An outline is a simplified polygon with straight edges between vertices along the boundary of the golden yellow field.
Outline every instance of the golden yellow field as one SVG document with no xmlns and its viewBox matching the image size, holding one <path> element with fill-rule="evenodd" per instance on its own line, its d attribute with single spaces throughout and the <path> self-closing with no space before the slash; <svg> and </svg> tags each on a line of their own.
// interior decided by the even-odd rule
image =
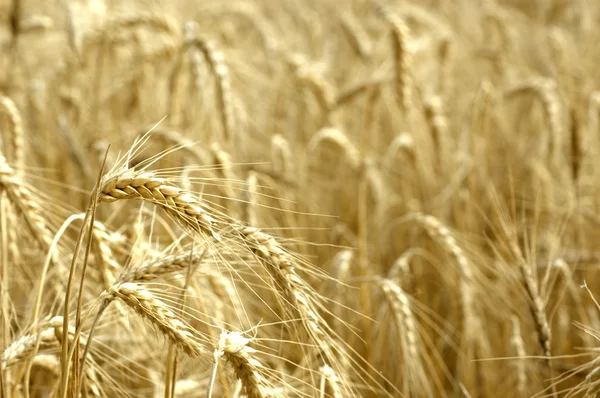
<svg viewBox="0 0 600 398">
<path fill-rule="evenodd" d="M 0 0 L 0 397 L 178 397 L 317 397 L 596 397 L 600 392 L 600 248 L 596 247 L 600 237 L 600 2 L 589 0 L 173 0 Z"/>
</svg>

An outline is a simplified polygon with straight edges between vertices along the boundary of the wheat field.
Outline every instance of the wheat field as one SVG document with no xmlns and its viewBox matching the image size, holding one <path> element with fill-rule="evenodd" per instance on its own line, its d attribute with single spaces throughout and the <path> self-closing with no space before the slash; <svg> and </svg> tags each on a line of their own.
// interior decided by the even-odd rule
<svg viewBox="0 0 600 398">
<path fill-rule="evenodd" d="M 219 1 L 153 0 L 0 0 L 0 397 L 203 397 L 250 398 L 273 397 L 600 397 L 600 250 L 594 244 L 600 236 L 600 3 L 590 0 L 223 0 Z"/>
</svg>

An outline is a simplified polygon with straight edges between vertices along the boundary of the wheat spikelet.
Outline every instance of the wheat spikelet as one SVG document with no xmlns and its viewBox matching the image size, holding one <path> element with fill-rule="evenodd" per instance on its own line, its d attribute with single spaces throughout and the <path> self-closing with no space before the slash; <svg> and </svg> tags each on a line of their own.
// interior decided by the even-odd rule
<svg viewBox="0 0 600 398">
<path fill-rule="evenodd" d="M 547 358 L 549 363 L 551 355 L 551 338 L 552 338 L 550 326 L 546 315 L 544 303 L 538 289 L 538 285 L 535 280 L 531 270 L 524 260 L 521 260 L 518 264 L 524 286 L 529 299 L 528 302 L 533 319 L 534 319 L 539 342 L 544 354 Z"/>
<path fill-rule="evenodd" d="M 119 284 L 131 282 L 147 282 L 169 275 L 181 272 L 201 261 L 205 254 L 206 250 L 195 250 L 193 251 L 183 251 L 179 253 L 164 255 L 149 260 L 143 263 L 124 270 L 118 278 L 115 284 Z"/>
<path fill-rule="evenodd" d="M 218 362 L 222 356 L 231 364 L 238 379 L 242 382 L 243 388 L 248 398 L 257 398 L 276 397 L 273 393 L 273 388 L 268 380 L 264 375 L 265 368 L 253 355 L 257 351 L 248 346 L 250 339 L 243 337 L 240 333 L 223 331 L 218 341 L 214 354 L 215 362 Z"/>
<path fill-rule="evenodd" d="M 399 152 L 401 151 L 410 156 L 408 157 L 414 158 L 415 145 L 413 136 L 410 133 L 404 132 L 396 136 L 390 144 L 383 158 L 382 163 L 387 170 L 392 170 Z"/>
<path fill-rule="evenodd" d="M 418 348 L 419 344 L 418 338 L 417 323 L 412 311 L 409 299 L 405 292 L 393 281 L 389 279 L 379 279 L 379 284 L 387 299 L 393 311 L 397 323 L 397 327 L 402 339 L 405 373 L 405 390 L 408 396 L 410 392 L 417 388 L 428 391 L 428 396 L 432 396 L 431 387 L 423 369 L 423 365 L 421 359 L 421 355 Z"/>
<path fill-rule="evenodd" d="M 22 172 L 24 165 L 25 152 L 24 143 L 24 133 L 23 124 L 19 110 L 11 98 L 0 95 L 0 116 L 4 116 L 7 120 L 8 128 L 7 132 L 12 146 L 12 151 L 10 151 L 12 163 L 13 163 L 19 172 Z"/>
<path fill-rule="evenodd" d="M 236 199 L 237 195 L 233 184 L 237 181 L 233 168 L 233 165 L 231 155 L 223 150 L 218 143 L 214 142 L 211 146 L 211 152 L 213 156 L 213 162 L 223 179 L 223 187 L 225 191 L 225 195 L 230 199 Z M 229 202 L 233 205 L 235 203 Z"/>
<path fill-rule="evenodd" d="M 442 99 L 438 96 L 430 96 L 425 99 L 424 104 L 425 114 L 436 146 L 440 169 L 444 170 L 447 164 L 447 155 L 450 150 L 448 147 L 449 136 L 448 138 L 448 123 L 442 108 Z"/>
<path fill-rule="evenodd" d="M 533 78 L 507 89 L 504 95 L 508 98 L 521 93 L 525 93 L 529 92 L 534 94 L 541 100 L 548 122 L 549 130 L 548 149 L 548 153 L 555 165 L 560 165 L 560 159 L 562 151 L 562 143 L 567 134 L 566 121 L 562 113 L 561 99 L 557 89 L 557 84 L 552 80 L 544 78 Z"/>
<path fill-rule="evenodd" d="M 2 354 L 2 370 L 3 370 L 28 358 L 35 354 L 34 351 L 39 340 L 38 350 L 45 350 L 58 347 L 55 335 L 55 331 L 54 327 L 47 325 L 46 327 L 41 329 L 38 333 L 32 334 L 27 334 L 11 342 L 4 350 Z"/>
<path fill-rule="evenodd" d="M 322 74 L 317 72 L 301 54 L 295 54 L 289 57 L 289 61 L 293 68 L 295 76 L 299 82 L 310 87 L 318 101 L 323 111 L 326 113 L 330 110 L 335 102 L 335 92 L 333 87 L 327 82 Z"/>
<path fill-rule="evenodd" d="M 527 396 L 527 376 L 525 359 L 526 355 L 525 346 L 522 338 L 519 319 L 514 314 L 511 318 L 512 326 L 512 331 L 511 344 L 517 357 L 519 357 L 516 364 L 517 384 L 517 388 L 520 396 Z"/>
<path fill-rule="evenodd" d="M 412 103 L 412 95 L 411 56 L 409 48 L 410 31 L 403 18 L 388 9 L 381 6 L 377 5 L 376 10 L 389 24 L 391 29 L 392 47 L 394 58 L 395 84 L 396 96 L 399 106 L 406 112 L 411 109 Z"/>
<path fill-rule="evenodd" d="M 109 203 L 126 199 L 138 199 L 150 201 L 161 207 L 178 219 L 184 219 L 184 225 L 188 225 L 195 230 L 218 239 L 220 238 L 215 229 L 217 225 L 216 219 L 209 215 L 200 201 L 195 197 L 163 179 L 150 172 L 139 172 L 125 168 L 121 170 L 117 169 L 103 177 L 100 190 L 100 200 Z"/>
<path fill-rule="evenodd" d="M 289 143 L 282 134 L 276 134 L 271 137 L 271 156 L 273 169 L 275 173 L 289 181 L 293 181 L 295 174 L 293 158 Z"/>
<path fill-rule="evenodd" d="M 100 299 L 108 301 L 117 298 L 121 300 L 154 326 L 175 345 L 191 356 L 201 357 L 211 355 L 198 340 L 198 336 L 192 328 L 177 317 L 168 307 L 165 303 L 157 298 L 149 291 L 139 284 L 131 283 L 114 284 L 110 289 L 101 295 Z"/>
<path fill-rule="evenodd" d="M 350 141 L 348 137 L 339 130 L 335 128 L 326 127 L 320 130 L 312 137 L 307 146 L 307 152 L 312 153 L 316 151 L 322 143 L 329 142 L 337 146 L 342 149 L 353 170 L 359 170 L 362 163 L 360 157 L 360 153 L 354 144 Z"/>
<path fill-rule="evenodd" d="M 449 229 L 434 217 L 429 215 L 417 214 L 416 219 L 420 223 L 431 238 L 443 246 L 451 255 L 459 266 L 460 274 L 458 284 L 458 290 L 460 291 L 463 322 L 462 335 L 462 342 L 467 350 L 466 356 L 460 359 L 464 366 L 464 362 L 469 360 L 468 357 L 473 355 L 472 350 L 480 349 L 484 347 L 485 337 L 481 334 L 482 328 L 480 320 L 480 316 L 476 308 L 476 297 L 474 288 L 476 281 L 469 261 Z M 459 374 L 459 379 L 465 376 Z M 465 372 L 462 369 L 458 372 Z"/>
<path fill-rule="evenodd" d="M 228 67 L 223 53 L 219 51 L 214 43 L 202 37 L 196 36 L 188 38 L 185 46 L 196 47 L 201 51 L 208 63 L 216 79 L 217 85 L 218 106 L 220 111 L 223 131 L 223 135 L 225 142 L 233 142 L 234 137 L 235 121 L 233 98 Z M 193 22 L 186 23 L 186 29 L 193 30 Z"/>
<path fill-rule="evenodd" d="M 254 171 L 250 171 L 246 182 L 247 198 L 245 205 L 245 216 L 244 218 L 247 223 L 254 226 L 258 225 L 258 198 L 259 200 L 258 191 L 258 186 L 257 175 Z"/>
<path fill-rule="evenodd" d="M 327 365 L 323 365 L 319 370 L 322 374 L 321 385 L 320 392 L 321 390 L 321 396 L 329 396 L 333 398 L 341 398 L 343 397 L 341 389 L 339 385 L 339 379 L 335 371 L 331 367 Z"/>
<path fill-rule="evenodd" d="M 119 262 L 116 258 L 112 250 L 110 242 L 111 240 L 110 236 L 105 226 L 101 222 L 96 222 L 92 232 L 94 236 L 93 242 L 99 261 L 101 276 L 103 281 L 104 289 L 108 289 L 112 284 L 114 280 L 114 274 L 120 270 L 121 266 Z"/>
<path fill-rule="evenodd" d="M 271 274 L 275 281 L 277 289 L 281 291 L 291 312 L 298 315 L 291 317 L 301 319 L 305 330 L 314 342 L 318 346 L 326 361 L 330 361 L 332 366 L 335 360 L 334 351 L 342 349 L 334 341 L 329 334 L 329 328 L 327 324 L 318 312 L 316 295 L 312 288 L 296 274 L 297 262 L 272 236 L 251 227 L 242 227 L 235 229 L 247 247 L 254 252 Z"/>
<path fill-rule="evenodd" d="M 42 212 L 43 206 L 36 201 L 33 194 L 24 184 L 12 168 L 8 164 L 4 156 L 0 155 L 0 186 L 6 190 L 10 199 L 18 208 L 21 213 L 25 218 L 30 229 L 33 235 L 44 249 L 49 248 L 53 239 L 53 233 L 48 229 L 46 218 Z"/>
</svg>

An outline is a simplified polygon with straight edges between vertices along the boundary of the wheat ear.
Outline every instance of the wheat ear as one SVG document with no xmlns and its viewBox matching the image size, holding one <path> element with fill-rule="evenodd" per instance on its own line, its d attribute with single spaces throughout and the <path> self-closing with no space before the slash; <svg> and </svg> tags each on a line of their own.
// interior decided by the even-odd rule
<svg viewBox="0 0 600 398">
<path fill-rule="evenodd" d="M 112 202 L 125 199 L 140 199 L 150 201 L 161 207 L 178 219 L 183 219 L 185 224 L 198 231 L 218 239 L 221 237 L 216 233 L 217 221 L 205 210 L 203 205 L 197 198 L 174 185 L 169 183 L 165 179 L 157 177 L 151 172 L 137 172 L 131 169 L 126 169 L 107 174 L 103 179 L 100 191 L 100 200 L 104 202 Z"/>
<path fill-rule="evenodd" d="M 273 170 L 281 177 L 288 181 L 293 181 L 295 176 L 294 169 L 294 164 L 292 154 L 288 140 L 281 134 L 276 134 L 271 137 L 271 154 Z"/>
<path fill-rule="evenodd" d="M 0 95 L 0 115 L 4 115 L 8 122 L 8 131 L 12 147 L 12 159 L 13 163 L 19 172 L 23 172 L 25 152 L 24 147 L 24 132 L 22 119 L 19 110 L 11 98 Z"/>
<path fill-rule="evenodd" d="M 4 350 L 2 354 L 2 370 L 3 370 L 28 358 L 35 354 L 34 352 L 37 345 L 39 350 L 45 350 L 58 347 L 55 335 L 55 330 L 53 326 L 48 325 L 36 334 L 27 334 L 11 342 Z"/>
<path fill-rule="evenodd" d="M 0 187 L 4 187 L 8 193 L 10 199 L 19 209 L 21 213 L 25 218 L 32 233 L 44 249 L 48 249 L 53 241 L 53 234 L 46 225 L 46 218 L 42 212 L 43 207 L 34 199 L 34 195 L 25 185 L 15 172 L 8 164 L 4 156 L 0 155 Z"/>
<path fill-rule="evenodd" d="M 205 357 L 210 356 L 210 352 L 205 349 L 202 343 L 198 342 L 198 337 L 196 332 L 173 313 L 164 302 L 155 297 L 152 293 L 139 284 L 131 283 L 123 283 L 114 285 L 107 291 L 101 295 L 100 299 L 106 302 L 110 302 L 113 298 L 117 298 L 121 300 L 154 326 L 176 346 L 180 348 L 190 356 L 201 357 Z"/>
<path fill-rule="evenodd" d="M 186 251 L 169 255 L 165 255 L 154 259 L 149 260 L 141 264 L 125 270 L 117 279 L 116 284 L 131 282 L 148 282 L 165 276 L 183 271 L 201 261 L 205 253 L 205 250 L 195 250 L 190 253 Z"/>
<path fill-rule="evenodd" d="M 404 19 L 387 8 L 377 5 L 376 10 L 389 24 L 391 29 L 392 47 L 394 58 L 395 84 L 397 101 L 401 108 L 406 112 L 411 109 L 412 99 L 411 57 L 409 48 L 410 30 L 404 20 Z"/>
<path fill-rule="evenodd" d="M 249 346 L 250 339 L 243 337 L 240 333 L 223 331 L 221 334 L 214 353 L 214 359 L 216 364 L 222 356 L 231 364 L 234 370 L 236 377 L 242 382 L 243 388 L 248 398 L 261 398 L 274 397 L 273 389 L 268 380 L 264 375 L 265 369 L 263 365 L 252 355 L 257 351 Z"/>
<path fill-rule="evenodd" d="M 527 396 L 527 383 L 526 358 L 525 360 L 526 354 L 525 347 L 521 333 L 520 323 L 518 318 L 514 314 L 511 318 L 512 326 L 512 331 L 511 344 L 518 359 L 516 364 L 517 384 L 517 388 L 520 396 Z"/>
<path fill-rule="evenodd" d="M 327 365 L 322 365 L 319 370 L 321 374 L 321 384 L 320 389 L 321 393 L 321 397 L 329 396 L 333 398 L 342 398 L 343 396 L 339 383 L 340 382 L 339 378 L 333 368 Z"/>
<path fill-rule="evenodd" d="M 314 134 L 307 146 L 307 153 L 313 153 L 324 142 L 329 142 L 337 146 L 343 150 L 353 170 L 358 171 L 362 163 L 359 151 L 346 135 L 338 129 L 334 128 L 326 127 Z"/>
<path fill-rule="evenodd" d="M 203 54 L 216 78 L 218 96 L 217 100 L 220 111 L 224 138 L 226 142 L 230 142 L 233 138 L 235 119 L 233 102 L 233 97 L 229 73 L 229 69 L 225 61 L 224 55 L 216 46 L 213 42 L 197 35 L 188 39 L 185 46 L 197 47 Z M 195 29 L 189 24 L 194 24 L 194 22 L 189 22 L 185 25 L 187 30 L 193 31 Z"/>
</svg>

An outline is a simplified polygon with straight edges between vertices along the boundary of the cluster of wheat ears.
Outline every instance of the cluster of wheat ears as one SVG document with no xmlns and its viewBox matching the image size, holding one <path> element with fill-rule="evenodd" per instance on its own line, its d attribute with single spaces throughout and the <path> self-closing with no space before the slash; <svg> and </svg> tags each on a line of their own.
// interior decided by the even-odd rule
<svg viewBox="0 0 600 398">
<path fill-rule="evenodd" d="M 230 397 L 592 397 L 600 393 L 600 309 L 595 297 L 600 286 L 600 215 L 600 45 L 600 3 L 595 1 L 443 0 L 236 0 L 226 1 L 74 0 L 70 1 L 0 0 L 0 397 Z"/>
</svg>

